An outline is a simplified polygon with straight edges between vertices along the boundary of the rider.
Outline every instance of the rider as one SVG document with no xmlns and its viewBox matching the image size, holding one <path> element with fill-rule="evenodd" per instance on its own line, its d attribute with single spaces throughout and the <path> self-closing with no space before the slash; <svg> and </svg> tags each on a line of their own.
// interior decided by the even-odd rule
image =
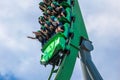
<svg viewBox="0 0 120 80">
<path fill-rule="evenodd" d="M 50 5 L 52 1 L 53 0 L 43 0 L 43 1 L 47 6 L 51 6 Z"/>
<path fill-rule="evenodd" d="M 45 41 L 46 43 L 45 36 L 41 34 L 40 30 L 36 31 L 38 32 L 33 32 L 35 35 L 35 37 L 28 36 L 27 38 L 33 39 L 37 39 L 40 43 L 41 42 L 42 45 L 44 45 Z"/>
<path fill-rule="evenodd" d="M 47 6 L 44 2 L 40 2 L 39 5 L 39 7 L 43 12 L 47 10 Z"/>
<path fill-rule="evenodd" d="M 52 24 L 54 26 L 55 30 L 56 33 L 61 32 L 65 31 L 64 30 L 63 24 L 54 16 L 51 16 L 49 19 L 49 20 Z"/>
<path fill-rule="evenodd" d="M 47 29 L 48 27 L 50 31 L 52 33 L 50 34 L 54 34 L 55 28 L 50 21 L 46 21 L 45 25 L 44 25 Z"/>
<path fill-rule="evenodd" d="M 38 19 L 39 23 L 42 25 L 44 25 L 46 20 L 45 21 L 45 17 L 44 16 L 40 16 Z"/>
<path fill-rule="evenodd" d="M 46 11 L 45 13 L 44 11 L 43 16 L 46 22 L 47 21 L 49 21 L 47 20 L 51 17 L 50 16 Z"/>
<path fill-rule="evenodd" d="M 53 8 L 54 12 L 58 13 L 57 14 L 57 16 L 64 16 L 65 18 L 66 14 L 66 8 L 70 8 L 71 7 L 67 2 L 63 2 L 59 4 L 59 3 L 54 1 L 54 2 L 51 3 L 51 7 Z"/>
</svg>

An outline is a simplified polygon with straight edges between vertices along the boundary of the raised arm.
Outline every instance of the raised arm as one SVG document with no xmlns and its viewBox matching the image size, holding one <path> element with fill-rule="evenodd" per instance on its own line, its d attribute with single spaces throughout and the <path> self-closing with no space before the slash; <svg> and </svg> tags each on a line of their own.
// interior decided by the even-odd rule
<svg viewBox="0 0 120 80">
<path fill-rule="evenodd" d="M 37 39 L 35 37 L 27 36 L 27 38 L 33 39 Z"/>
</svg>

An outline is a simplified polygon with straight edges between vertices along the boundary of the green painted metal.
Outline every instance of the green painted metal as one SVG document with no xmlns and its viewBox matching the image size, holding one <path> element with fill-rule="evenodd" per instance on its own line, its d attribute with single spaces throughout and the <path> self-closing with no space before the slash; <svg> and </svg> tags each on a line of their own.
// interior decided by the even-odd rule
<svg viewBox="0 0 120 80">
<path fill-rule="evenodd" d="M 68 35 L 70 31 L 70 24 L 66 23 L 64 25 L 64 30 L 63 35 L 66 37 L 64 38 L 68 38 Z"/>
<path fill-rule="evenodd" d="M 43 48 L 42 50 L 43 54 L 41 57 L 41 61 L 40 59 L 41 64 L 48 64 L 49 60 L 55 55 L 55 51 L 64 50 L 65 46 L 65 39 L 63 34 L 61 33 L 56 34 L 53 38 L 52 37 L 48 43 L 47 41 L 47 43 Z"/>
<path fill-rule="evenodd" d="M 88 39 L 88 37 L 85 27 L 83 19 L 81 13 L 78 2 L 78 0 L 75 0 L 74 3 L 75 4 L 72 8 L 72 15 L 75 16 L 75 21 L 71 24 L 71 28 L 74 33 L 74 35 L 73 39 L 69 40 L 71 41 L 69 42 L 77 47 L 79 47 L 80 39 L 81 37 L 85 37 L 83 38 Z M 76 60 L 76 59 L 78 55 L 78 50 L 69 44 L 68 45 L 68 46 L 70 50 L 70 54 L 65 56 L 62 62 L 62 63 L 59 68 L 57 74 L 55 78 L 55 80 L 70 80 L 74 67 Z M 67 1 L 70 2 L 70 1 L 71 0 Z"/>
<path fill-rule="evenodd" d="M 42 49 L 43 55 L 41 57 L 40 63 L 46 65 L 44 64 L 48 64 L 49 60 L 54 56 L 56 51 L 63 50 L 65 49 L 65 42 L 66 44 L 65 38 L 69 37 L 68 36 L 70 25 L 67 23 L 65 23 L 64 26 L 64 31 L 62 34 L 61 32 L 55 35 L 44 45 Z"/>
</svg>

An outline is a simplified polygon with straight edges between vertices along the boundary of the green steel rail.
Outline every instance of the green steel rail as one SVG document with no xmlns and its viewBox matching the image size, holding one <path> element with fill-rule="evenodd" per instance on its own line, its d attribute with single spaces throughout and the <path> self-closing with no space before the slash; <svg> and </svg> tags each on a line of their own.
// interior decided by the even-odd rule
<svg viewBox="0 0 120 80">
<path fill-rule="evenodd" d="M 88 37 L 85 27 L 83 19 L 81 13 L 78 2 L 78 0 L 75 0 L 74 2 L 74 6 L 72 8 L 72 14 L 75 18 L 75 20 L 76 21 L 72 22 L 71 28 L 74 33 L 74 35 L 73 39 L 69 40 L 71 41 L 69 42 L 77 47 L 79 47 L 80 41 L 81 43 L 80 38 L 83 37 L 87 39 L 88 39 Z M 72 75 L 76 60 L 76 59 L 78 55 L 78 50 L 72 46 L 70 45 L 69 44 L 70 54 L 68 56 L 66 55 L 62 63 L 59 68 L 59 69 L 55 78 L 55 80 L 70 80 L 71 76 Z"/>
</svg>

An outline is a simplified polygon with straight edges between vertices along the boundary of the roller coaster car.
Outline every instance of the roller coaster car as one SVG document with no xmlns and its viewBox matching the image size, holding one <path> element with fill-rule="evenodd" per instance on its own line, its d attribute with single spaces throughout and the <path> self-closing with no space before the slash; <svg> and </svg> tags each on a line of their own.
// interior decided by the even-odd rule
<svg viewBox="0 0 120 80">
<path fill-rule="evenodd" d="M 67 53 L 70 51 L 66 52 L 67 48 L 66 50 L 66 40 L 69 36 L 70 28 L 70 23 L 66 23 L 64 25 L 64 32 L 62 32 L 64 33 L 60 32 L 56 34 L 52 37 L 51 36 L 51 40 L 50 38 L 44 46 L 43 45 L 42 51 L 43 53 L 41 57 L 40 63 L 44 65 L 51 64 L 53 64 L 58 65 L 58 64 L 60 60 L 63 56 L 64 54 L 61 53 Z M 70 8 L 66 8 L 67 15 L 66 18 L 69 22 L 71 22 L 71 11 L 70 13 L 71 9 Z"/>
<path fill-rule="evenodd" d="M 67 23 L 64 24 L 64 29 L 65 29 L 63 33 L 61 32 L 60 32 L 56 34 L 52 37 L 51 36 L 51 40 L 50 38 L 47 43 L 43 46 L 42 51 L 43 53 L 41 57 L 40 63 L 44 65 L 58 63 L 60 58 L 61 58 L 63 54 L 59 53 L 61 52 L 65 52 L 64 51 L 66 47 L 66 40 L 68 36 L 69 30 L 69 24 Z"/>
<path fill-rule="evenodd" d="M 51 59 L 57 54 L 59 50 L 64 50 L 65 46 L 65 40 L 64 36 L 60 33 L 57 34 L 50 39 L 51 40 L 47 42 L 44 46 L 42 50 L 43 54 L 41 57 L 41 61 L 40 59 L 41 64 L 45 64 L 44 65 L 48 64 Z"/>
</svg>

